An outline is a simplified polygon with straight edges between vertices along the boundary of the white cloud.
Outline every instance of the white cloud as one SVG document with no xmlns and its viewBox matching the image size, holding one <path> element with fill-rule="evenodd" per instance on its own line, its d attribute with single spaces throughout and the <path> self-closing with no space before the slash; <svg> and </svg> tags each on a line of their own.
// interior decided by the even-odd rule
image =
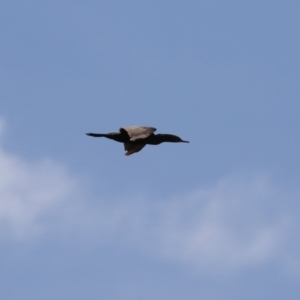
<svg viewBox="0 0 300 300">
<path fill-rule="evenodd" d="M 85 240 L 91 247 L 97 243 L 120 243 L 127 247 L 133 247 L 151 255 L 176 262 L 193 265 L 202 270 L 238 270 L 246 266 L 271 262 L 284 257 L 282 253 L 287 243 L 286 238 L 294 232 L 291 228 L 295 226 L 292 212 L 284 212 L 275 205 L 283 201 L 283 196 L 274 188 L 266 177 L 259 176 L 251 179 L 241 179 L 235 176 L 222 180 L 214 186 L 200 189 L 190 194 L 167 199 L 152 201 L 142 197 L 129 197 L 113 203 L 103 200 L 87 201 L 85 197 L 87 193 L 79 180 L 75 178 L 59 163 L 49 160 L 38 162 L 27 162 L 23 159 L 9 153 L 0 147 L 0 238 L 8 240 L 27 241 L 38 240 L 51 231 L 55 237 L 67 240 Z"/>
<path fill-rule="evenodd" d="M 68 176 L 63 167 L 53 161 L 47 160 L 37 163 L 28 163 L 18 157 L 11 155 L 0 149 L 0 220 L 2 237 L 5 236 L 17 239 L 25 239 L 31 237 L 36 237 L 41 234 L 45 225 L 43 218 L 46 219 L 54 214 L 59 214 L 61 210 L 72 195 L 73 191 L 76 186 L 74 180 Z"/>
<path fill-rule="evenodd" d="M 233 178 L 223 180 L 211 188 L 201 189 L 193 194 L 168 201 L 163 209 L 159 209 L 161 217 L 156 230 L 154 239 L 159 239 L 157 251 L 166 257 L 198 266 L 202 269 L 211 270 L 215 269 L 236 270 L 245 266 L 267 262 L 277 257 L 281 252 L 281 248 L 284 243 L 284 235 L 288 228 L 290 216 L 282 214 L 269 214 L 269 206 L 275 200 L 272 189 L 266 178 L 262 177 L 247 181 L 243 181 L 233 177 Z"/>
</svg>

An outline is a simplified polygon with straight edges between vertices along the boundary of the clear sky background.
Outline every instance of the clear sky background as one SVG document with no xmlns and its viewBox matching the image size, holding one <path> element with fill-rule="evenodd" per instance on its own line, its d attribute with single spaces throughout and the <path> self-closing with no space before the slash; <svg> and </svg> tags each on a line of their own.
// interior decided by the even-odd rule
<svg viewBox="0 0 300 300">
<path fill-rule="evenodd" d="M 0 1 L 0 130 L 0 299 L 56 299 L 176 300 L 182 299 L 225 300 L 281 299 L 298 300 L 300 295 L 300 187 L 299 133 L 300 93 L 300 30 L 300 1 L 207 1 L 55 1 L 4 1 Z M 160 133 L 174 133 L 191 144 L 163 144 L 159 146 L 147 146 L 139 153 L 125 158 L 123 146 L 110 140 L 87 137 L 85 132 L 110 132 L 129 125 L 155 126 Z"/>
</svg>

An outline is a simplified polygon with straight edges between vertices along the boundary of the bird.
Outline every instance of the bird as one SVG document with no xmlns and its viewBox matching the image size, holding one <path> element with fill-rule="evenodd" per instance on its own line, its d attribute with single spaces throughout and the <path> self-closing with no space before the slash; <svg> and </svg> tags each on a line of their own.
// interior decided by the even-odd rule
<svg viewBox="0 0 300 300">
<path fill-rule="evenodd" d="M 102 133 L 86 133 L 86 135 L 94 137 L 104 137 L 124 144 L 125 151 L 126 151 L 125 155 L 128 156 L 138 152 L 143 149 L 147 145 L 158 145 L 164 142 L 171 142 L 176 143 L 180 142 L 185 143 L 189 143 L 189 141 L 182 140 L 181 138 L 175 135 L 169 134 L 153 134 L 157 129 L 153 127 L 141 126 L 132 126 L 128 127 L 121 127 L 118 132 L 113 132 L 104 134 Z"/>
</svg>

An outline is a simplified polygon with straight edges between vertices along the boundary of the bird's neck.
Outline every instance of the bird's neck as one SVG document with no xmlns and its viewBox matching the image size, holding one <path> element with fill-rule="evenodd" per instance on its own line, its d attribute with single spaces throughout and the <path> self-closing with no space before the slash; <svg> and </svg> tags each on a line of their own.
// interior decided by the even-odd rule
<svg viewBox="0 0 300 300">
<path fill-rule="evenodd" d="M 152 145 L 156 145 L 160 144 L 164 142 L 172 142 L 171 135 L 167 134 L 156 134 L 158 135 L 153 135 L 148 138 L 147 139 L 147 143 Z"/>
</svg>

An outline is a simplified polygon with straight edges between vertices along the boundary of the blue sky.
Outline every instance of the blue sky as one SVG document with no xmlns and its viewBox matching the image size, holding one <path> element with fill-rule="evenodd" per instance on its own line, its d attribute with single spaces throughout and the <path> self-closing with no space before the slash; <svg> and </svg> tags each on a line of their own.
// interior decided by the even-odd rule
<svg viewBox="0 0 300 300">
<path fill-rule="evenodd" d="M 300 28 L 298 1 L 45 1 L 12 1 L 0 2 L 0 96 L 1 100 L 0 131 L 0 279 L 0 299 L 205 299 L 298 299 L 300 273 L 299 206 L 300 152 L 299 128 Z M 160 133 L 172 133 L 189 140 L 191 144 L 163 144 L 157 147 L 147 146 L 139 153 L 125 158 L 122 145 L 105 139 L 94 139 L 86 136 L 85 132 L 110 132 L 129 125 L 155 126 Z"/>
</svg>

